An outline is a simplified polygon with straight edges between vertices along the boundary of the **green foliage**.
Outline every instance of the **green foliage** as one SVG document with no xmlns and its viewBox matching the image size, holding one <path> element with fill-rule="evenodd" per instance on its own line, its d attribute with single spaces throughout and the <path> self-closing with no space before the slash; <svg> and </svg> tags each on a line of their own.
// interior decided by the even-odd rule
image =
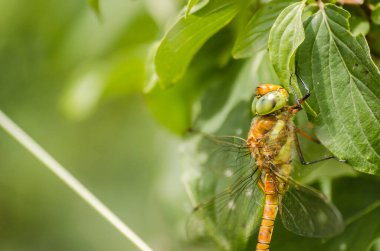
<svg viewBox="0 0 380 251">
<path fill-rule="evenodd" d="M 295 55 L 297 49 L 305 38 L 302 19 L 303 13 L 305 6 L 305 1 L 300 1 L 302 2 L 295 3 L 285 8 L 278 17 L 270 30 L 268 44 L 269 55 L 273 66 L 278 76 L 281 83 L 290 91 L 290 81 L 297 83 L 294 74 L 292 75 L 295 71 Z M 295 89 L 298 96 L 302 95 L 298 85 L 292 83 L 293 88 Z M 316 113 L 306 104 L 309 112 L 314 115 Z"/>
<path fill-rule="evenodd" d="M 194 7 L 201 1 L 199 0 L 189 0 L 186 8 L 186 18 L 189 15 L 193 8 Z M 206 1 L 202 1 L 205 2 L 207 5 L 207 1 L 205 0 Z"/>
<path fill-rule="evenodd" d="M 315 133 L 326 148 L 313 146 L 310 142 L 301 142 L 304 148 L 313 152 L 305 154 L 309 157 L 318 158 L 327 153 L 326 149 L 342 159 L 346 159 L 348 165 L 359 171 L 379 175 L 380 158 L 379 133 L 380 78 L 379 71 L 372 59 L 367 43 L 361 34 L 378 34 L 370 26 L 371 21 L 360 6 L 346 7 L 353 16 L 350 20 L 348 12 L 332 4 L 315 4 L 304 1 L 294 3 L 275 0 L 265 4 L 253 2 L 249 12 L 237 9 L 229 16 L 227 29 L 233 29 L 237 35 L 233 42 L 230 57 L 248 59 L 246 64 L 239 66 L 231 59 L 228 64 L 214 64 L 223 70 L 218 72 L 228 79 L 235 75 L 235 80 L 228 84 L 223 81 L 215 82 L 206 87 L 208 82 L 205 78 L 201 86 L 205 89 L 198 93 L 196 98 L 188 104 L 194 108 L 189 110 L 193 127 L 201 131 L 215 134 L 244 136 L 249 126 L 250 116 L 245 109 L 249 108 L 250 98 L 256 85 L 264 82 L 281 83 L 290 91 L 289 80 L 293 73 L 292 83 L 299 97 L 306 91 L 298 84 L 294 74 L 297 62 L 299 76 L 312 88 L 310 102 L 306 105 L 310 120 L 315 123 Z M 191 14 L 189 9 L 198 1 L 188 1 L 187 18 L 181 18 L 167 34 L 161 43 L 155 58 L 156 72 L 161 83 L 184 82 L 189 89 L 187 80 L 191 75 L 196 76 L 198 70 L 188 66 L 194 55 L 205 55 L 211 50 L 215 59 L 211 59 L 202 69 L 225 53 L 216 47 L 203 51 L 199 49 L 220 27 L 206 31 L 198 21 L 201 13 L 213 13 L 213 19 L 217 21 L 223 18 L 222 7 L 216 8 L 213 0 L 199 11 Z M 190 150 L 187 154 L 194 156 L 189 172 L 198 174 L 187 179 L 186 183 L 189 188 L 189 194 L 195 204 L 221 191 L 220 181 L 211 175 L 206 162 L 195 161 L 203 152 L 197 145 L 197 141 L 190 140 Z M 356 246 L 347 241 L 354 228 L 372 218 L 372 213 L 367 214 L 359 213 L 359 207 L 356 212 L 359 216 L 349 222 L 346 232 L 324 244 L 320 241 L 314 241 L 304 238 L 297 245 L 298 237 L 287 243 L 286 247 L 279 248 L 274 240 L 273 250 L 306 250 L 309 243 L 315 243 L 315 250 L 327 249 L 332 250 L 347 244 L 347 250 L 361 250 Z M 295 162 L 298 178 L 305 181 L 320 181 L 326 194 L 344 193 L 347 187 L 334 191 L 328 184 L 346 175 L 352 175 L 353 172 L 332 161 L 306 173 Z M 205 218 L 206 228 L 219 246 L 227 250 L 250 250 L 254 244 L 254 231 L 245 229 L 245 234 L 239 235 L 239 229 L 234 230 L 235 237 L 225 235 L 216 221 Z M 375 233 L 368 239 L 363 238 L 363 242 L 370 243 L 378 237 Z M 186 27 L 197 27 L 194 29 L 188 28 L 190 35 L 184 33 L 182 23 L 186 21 Z M 183 49 L 181 45 L 190 40 L 193 47 Z M 203 63 L 196 56 L 192 65 Z M 351 198 L 353 203 L 360 198 L 359 194 Z M 349 211 L 349 206 L 345 204 L 341 211 Z M 287 236 L 285 230 L 279 230 L 280 234 Z M 372 16 L 376 14 L 376 9 L 372 9 Z M 236 15 L 238 21 L 230 20 Z M 209 34 L 200 34 L 200 30 Z M 263 52 L 268 47 L 268 54 Z M 198 42 L 194 44 L 194 36 Z M 235 71 L 242 66 L 241 71 Z M 300 126 L 301 120 L 297 121 Z"/>
<path fill-rule="evenodd" d="M 262 50 L 267 49 L 268 43 L 269 33 L 275 21 L 284 8 L 294 1 L 286 1 L 276 0 L 260 7 L 259 10 L 254 13 L 249 21 L 244 28 L 240 32 L 233 49 L 233 56 L 236 58 L 244 58 L 249 57 Z"/>
<path fill-rule="evenodd" d="M 335 188 L 332 184 L 346 176 L 356 175 L 352 169 L 371 174 L 379 174 L 380 158 L 380 147 L 378 138 L 380 134 L 379 115 L 380 81 L 379 71 L 372 58 L 377 59 L 376 55 L 370 53 L 369 47 L 377 50 L 380 31 L 374 26 L 377 9 L 366 2 L 367 6 L 344 6 L 346 10 L 333 4 L 316 3 L 312 1 L 272 1 L 266 3 L 251 1 L 249 11 L 237 9 L 228 18 L 228 22 L 224 22 L 225 29 L 220 30 L 218 21 L 224 17 L 222 10 L 232 5 L 213 6 L 217 1 L 211 1 L 201 9 L 193 13 L 189 10 L 199 1 L 188 1 L 186 17 L 182 17 L 169 31 L 162 41 L 156 55 L 155 62 L 156 72 L 160 82 L 166 86 L 175 82 L 179 85 L 171 88 L 180 90 L 180 84 L 192 89 L 187 81 L 192 75 L 196 76 L 203 66 L 195 70 L 194 65 L 202 64 L 202 55 L 211 54 L 210 62 L 220 71 L 206 71 L 209 75 L 207 79 L 202 75 L 202 89 L 195 97 L 188 112 L 192 128 L 205 132 L 222 135 L 236 135 L 244 138 L 250 123 L 249 106 L 256 85 L 260 83 L 282 83 L 290 92 L 289 79 L 293 73 L 292 84 L 299 97 L 306 91 L 298 82 L 294 74 L 297 66 L 298 73 L 311 89 L 311 98 L 305 107 L 309 118 L 315 125 L 313 131 L 321 141 L 324 147 L 305 141 L 300 142 L 308 159 L 316 159 L 331 152 L 348 163 L 343 164 L 332 161 L 319 164 L 310 170 L 306 170 L 295 161 L 295 177 L 306 182 L 321 184 L 324 192 L 338 201 L 336 195 L 344 193 L 348 186 Z M 363 213 L 361 208 L 356 208 L 351 216 L 356 214 L 355 219 L 346 218 L 347 230 L 340 235 L 326 242 L 293 236 L 280 227 L 275 231 L 273 250 L 337 250 L 337 247 L 349 250 L 367 250 L 378 237 L 377 231 L 369 237 L 363 233 L 362 239 L 356 245 L 347 241 L 352 235 L 355 228 L 375 217 L 377 210 L 376 198 L 372 198 L 368 205 L 370 213 Z M 211 174 L 206 162 L 201 162 L 204 151 L 199 149 L 199 142 L 191 140 L 186 145 L 190 149 L 186 154 L 194 157 L 184 163 L 190 178 L 186 179 L 189 194 L 195 204 L 221 191 L 219 180 Z M 239 230 L 235 231 L 236 237 L 229 237 L 219 230 L 218 224 L 212 217 L 205 220 L 206 228 L 214 240 L 224 250 L 250 250 L 255 242 L 255 231 L 239 235 Z M 233 46 L 230 47 L 230 40 L 221 40 L 207 50 L 199 50 L 207 39 L 213 39 L 216 36 L 231 36 Z M 360 195 L 346 199 L 346 203 L 339 207 L 343 213 L 354 210 L 348 205 L 360 201 Z M 207 25 L 202 29 L 199 17 L 206 18 L 212 13 L 216 23 Z M 226 64 L 216 63 L 221 56 L 225 57 L 226 48 L 231 50 Z M 367 182 L 361 177 L 356 177 L 357 182 L 361 184 Z M 191 80 L 194 88 L 200 88 L 197 81 Z M 222 74 L 226 82 L 218 78 L 214 74 Z M 246 63 L 240 64 L 234 59 L 244 59 Z M 297 118 L 298 127 L 306 123 Z M 369 46 L 363 36 L 368 34 Z M 215 24 L 209 31 L 205 30 Z M 374 230 L 378 226 L 373 224 Z M 283 244 L 290 234 L 290 238 Z"/>
<path fill-rule="evenodd" d="M 35 0 L 28 10 L 21 1 L 0 1 L 0 63 L 3 74 L 0 75 L 2 107 L 62 162 L 73 167 L 73 171 L 128 222 L 156 250 L 218 250 L 223 249 L 252 250 L 255 244 L 260 213 L 260 197 L 255 201 L 246 201 L 249 210 L 228 218 L 230 224 L 223 225 L 211 217 L 204 217 L 202 233 L 211 235 L 213 242 L 189 243 L 184 233 L 186 217 L 190 215 L 191 207 L 180 177 L 180 165 L 184 168 L 184 182 L 193 206 L 222 191 L 229 182 L 225 175 L 210 168 L 212 154 L 200 146 L 197 136 L 182 141 L 177 136 L 187 135 L 190 128 L 211 134 L 246 137 L 252 118 L 250 106 L 256 86 L 261 83 L 283 84 L 291 94 L 290 103 L 295 102 L 288 83 L 297 63 L 299 73 L 312 90 L 308 108 L 298 114 L 295 120 L 296 125 L 319 138 L 321 146 L 301 138 L 301 144 L 306 160 L 314 160 L 333 153 L 348 162 L 327 161 L 305 168 L 295 157 L 293 178 L 322 190 L 341 211 L 346 224 L 345 232 L 328 240 L 299 237 L 284 229 L 279 219 L 276 224 L 271 250 L 291 251 L 296 250 L 379 250 L 379 206 L 380 126 L 380 79 L 378 67 L 380 63 L 379 1 L 371 0 L 355 5 L 324 4 L 320 1 L 198 0 L 180 1 L 174 0 L 102 1 L 101 11 L 104 21 L 100 23 L 89 6 L 99 14 L 99 1 L 51 1 Z M 132 248 L 111 231 L 103 231 L 108 227 L 95 215 L 89 217 L 86 205 L 82 205 L 62 187 L 57 193 L 54 178 L 47 176 L 30 158 L 2 134 L 0 147 L 3 191 L 1 219 L 2 225 L 0 249 L 16 251 L 48 249 L 53 241 L 57 250 L 122 250 Z M 293 83 L 299 96 L 306 91 L 293 77 Z M 86 223 L 77 228 L 78 219 Z M 309 128 L 308 120 L 314 124 L 314 128 Z M 104 233 L 110 241 L 104 243 Z M 70 210 L 79 214 L 67 214 Z"/>
<path fill-rule="evenodd" d="M 313 95 L 309 103 L 318 114 L 318 118 L 314 119 L 317 126 L 317 135 L 326 147 L 338 157 L 347 160 L 348 164 L 360 171 L 373 174 L 379 174 L 380 152 L 380 143 L 378 139 L 380 134 L 380 72 L 371 59 L 368 46 L 364 38 L 360 35 L 356 37 L 352 36 L 348 29 L 348 21 L 349 13 L 333 5 L 328 4 L 309 19 L 305 26 L 307 38 L 298 52 L 298 58 L 301 76 L 311 85 Z"/>
<path fill-rule="evenodd" d="M 156 55 L 155 62 L 156 72 L 160 80 L 161 85 L 165 87 L 175 84 L 178 80 L 182 78 L 191 60 L 195 54 L 208 39 L 218 31 L 229 23 L 241 9 L 245 7 L 244 1 L 234 0 L 210 0 L 210 2 L 202 9 L 191 15 L 181 17 L 174 26 L 170 29 L 161 42 Z"/>
<path fill-rule="evenodd" d="M 329 241 L 326 245 L 329 248 L 325 249 L 331 251 L 338 250 L 343 247 L 347 248 L 344 250 L 369 250 L 374 247 L 375 243 L 380 236 L 380 225 L 377 220 L 380 216 L 380 201 L 377 201 L 372 205 L 364 210 L 354 217 L 347 220 L 347 225 L 346 230 L 344 235 L 335 238 Z"/>
<path fill-rule="evenodd" d="M 348 163 L 343 164 L 332 161 L 318 164 L 316 168 L 306 170 L 295 160 L 295 177 L 301 181 L 322 184 L 323 191 L 332 198 L 344 214 L 347 224 L 347 231 L 327 242 L 294 236 L 278 226 L 274 236 L 273 250 L 310 249 L 311 244 L 315 250 L 333 250 L 344 247 L 348 250 L 367 250 L 379 235 L 376 231 L 368 235 L 363 234 L 357 243 L 348 242 L 356 228 L 360 228 L 362 224 L 370 224 L 372 217 L 376 217 L 378 205 L 374 202 L 380 198 L 368 197 L 365 202 L 360 194 L 339 200 L 336 195 L 344 193 L 350 185 L 336 186 L 345 176 L 355 176 L 349 180 L 362 187 L 368 182 L 362 176 L 356 177 L 352 169 L 371 174 L 379 174 L 380 159 L 379 130 L 380 93 L 379 72 L 373 60 L 377 62 L 380 49 L 377 42 L 380 35 L 378 24 L 378 6 L 370 1 L 363 6 L 358 5 L 338 7 L 333 4 L 316 3 L 312 1 L 270 1 L 266 4 L 259 1 L 189 0 L 185 9 L 172 27 L 168 29 L 160 42 L 153 45 L 153 53 L 141 53 L 139 59 L 149 54 L 145 70 L 141 68 L 141 61 L 129 61 L 130 54 L 121 57 L 126 59 L 125 64 L 110 60 L 98 63 L 95 71 L 108 91 L 127 94 L 143 86 L 143 75 L 147 76 L 144 98 L 153 116 L 164 126 L 178 135 L 184 135 L 191 128 L 214 134 L 234 135 L 245 137 L 251 118 L 249 107 L 255 86 L 260 83 L 281 83 L 290 91 L 289 80 L 297 65 L 299 75 L 309 85 L 312 94 L 306 106 L 309 120 L 316 125 L 311 132 L 316 134 L 324 146 L 316 146 L 306 141 L 301 141 L 307 159 L 316 159 L 331 152 Z M 186 186 L 194 204 L 198 203 L 220 191 L 224 183 L 207 168 L 207 162 L 202 162 L 203 150 L 199 148 L 199 142 L 191 140 L 184 145 L 188 148 L 184 163 L 187 171 Z M 249 250 L 255 241 L 255 227 L 234 231 L 234 235 L 225 234 L 215 220 L 205 219 L 205 227 L 219 247 L 229 247 L 235 250 Z M 116 89 L 109 83 L 110 76 L 116 76 L 116 83 L 123 81 L 137 84 L 126 88 Z M 305 92 L 293 74 L 292 83 L 299 97 Z M 136 72 L 134 80 L 129 74 L 110 74 L 124 67 Z M 296 121 L 298 126 L 306 125 L 307 117 L 301 115 Z M 81 112 L 72 100 L 72 110 Z M 363 207 L 352 207 L 356 203 L 362 203 Z M 284 246 L 284 238 L 291 238 Z M 363 212 L 364 204 L 369 209 Z M 101 98 L 108 92 L 102 91 Z M 377 180 L 372 186 L 379 185 Z M 367 35 L 367 42 L 362 35 Z"/>
<path fill-rule="evenodd" d="M 302 43 L 305 37 L 302 20 L 302 14 L 305 7 L 305 1 L 300 1 L 302 2 L 295 3 L 285 8 L 278 17 L 270 30 L 268 42 L 270 59 L 276 72 L 279 77 L 280 82 L 284 84 L 289 90 L 289 80 L 291 75 L 295 70 L 295 53 L 300 44 Z"/>
<path fill-rule="evenodd" d="M 181 85 L 177 88 L 172 88 L 164 91 L 157 85 L 145 95 L 145 99 L 153 115 L 164 125 L 173 132 L 181 135 L 185 134 L 187 128 L 191 127 L 192 116 L 192 112 L 191 107 L 197 94 L 200 90 L 193 87 L 194 82 L 197 81 L 194 77 L 181 81 Z"/>
</svg>

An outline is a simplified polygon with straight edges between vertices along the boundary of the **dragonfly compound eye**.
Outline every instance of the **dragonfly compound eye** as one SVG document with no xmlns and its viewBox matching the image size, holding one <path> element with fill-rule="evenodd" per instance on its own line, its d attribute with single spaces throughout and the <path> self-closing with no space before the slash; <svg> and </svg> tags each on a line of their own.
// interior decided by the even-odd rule
<svg viewBox="0 0 380 251">
<path fill-rule="evenodd" d="M 286 92 L 279 90 L 275 90 L 277 91 L 272 91 L 260 97 L 256 97 L 253 101 L 252 106 L 252 111 L 254 114 L 263 115 L 269 114 L 282 108 L 286 105 L 288 100 L 288 96 Z"/>
</svg>

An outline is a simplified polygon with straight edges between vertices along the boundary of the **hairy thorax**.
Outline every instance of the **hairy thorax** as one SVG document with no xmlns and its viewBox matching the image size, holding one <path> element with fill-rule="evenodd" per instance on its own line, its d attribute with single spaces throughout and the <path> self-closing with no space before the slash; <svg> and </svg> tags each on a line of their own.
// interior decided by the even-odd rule
<svg viewBox="0 0 380 251">
<path fill-rule="evenodd" d="M 290 167 L 293 144 L 294 126 L 292 120 L 292 115 L 285 111 L 281 111 L 281 112 L 274 114 L 260 116 L 256 116 L 253 120 L 251 126 L 248 137 L 248 145 L 250 146 L 252 154 L 256 161 L 257 166 L 264 172 L 273 171 L 278 171 L 282 173 L 286 176 L 288 176 L 290 172 Z"/>
</svg>

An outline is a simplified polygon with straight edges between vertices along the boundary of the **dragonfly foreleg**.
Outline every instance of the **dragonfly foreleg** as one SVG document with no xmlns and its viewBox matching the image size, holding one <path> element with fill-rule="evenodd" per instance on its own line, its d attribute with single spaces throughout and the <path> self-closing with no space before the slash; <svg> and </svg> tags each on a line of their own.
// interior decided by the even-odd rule
<svg viewBox="0 0 380 251">
<path fill-rule="evenodd" d="M 321 142 L 316 138 L 310 135 L 306 132 L 301 129 L 296 127 L 295 130 L 298 133 L 305 138 L 318 144 L 321 144 Z"/>
<path fill-rule="evenodd" d="M 306 94 L 299 100 L 298 101 L 299 104 L 302 104 L 306 99 L 310 97 L 310 91 L 308 87 L 308 86 L 299 75 L 297 71 L 297 69 L 295 73 L 295 74 L 298 79 L 302 84 L 304 87 L 306 91 Z"/>
<path fill-rule="evenodd" d="M 291 111 L 292 109 L 294 114 L 295 113 L 301 110 L 302 110 L 302 105 L 305 101 L 307 99 L 310 97 L 310 91 L 308 87 L 308 86 L 298 74 L 297 70 L 297 66 L 296 69 L 295 74 L 297 78 L 300 81 L 304 87 L 305 91 L 306 89 L 306 93 L 303 97 L 299 98 L 292 84 L 292 81 L 293 73 L 291 73 L 289 81 L 289 86 L 292 92 L 296 99 L 296 104 L 291 107 Z"/>
<path fill-rule="evenodd" d="M 301 164 L 305 165 L 309 165 L 317 163 L 323 161 L 331 159 L 334 159 L 340 162 L 347 162 L 344 160 L 342 160 L 337 157 L 334 155 L 326 156 L 320 159 L 315 160 L 311 161 L 305 161 L 302 151 L 299 141 L 298 137 L 295 133 L 294 136 L 297 153 L 299 157 Z"/>
</svg>

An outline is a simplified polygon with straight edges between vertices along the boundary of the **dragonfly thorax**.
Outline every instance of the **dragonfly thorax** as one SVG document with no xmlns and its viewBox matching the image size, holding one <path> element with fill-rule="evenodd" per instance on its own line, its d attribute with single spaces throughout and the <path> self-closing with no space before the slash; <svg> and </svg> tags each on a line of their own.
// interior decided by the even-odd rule
<svg viewBox="0 0 380 251">
<path fill-rule="evenodd" d="M 256 161 L 257 166 L 262 170 L 274 168 L 278 170 L 283 169 L 288 169 L 288 166 L 291 162 L 291 154 L 293 146 L 293 142 L 294 126 L 292 121 L 293 115 L 286 110 L 274 114 L 264 115 L 259 115 L 254 118 L 249 132 L 247 142 L 250 147 L 252 154 Z M 285 170 L 286 176 L 291 170 Z"/>
</svg>

